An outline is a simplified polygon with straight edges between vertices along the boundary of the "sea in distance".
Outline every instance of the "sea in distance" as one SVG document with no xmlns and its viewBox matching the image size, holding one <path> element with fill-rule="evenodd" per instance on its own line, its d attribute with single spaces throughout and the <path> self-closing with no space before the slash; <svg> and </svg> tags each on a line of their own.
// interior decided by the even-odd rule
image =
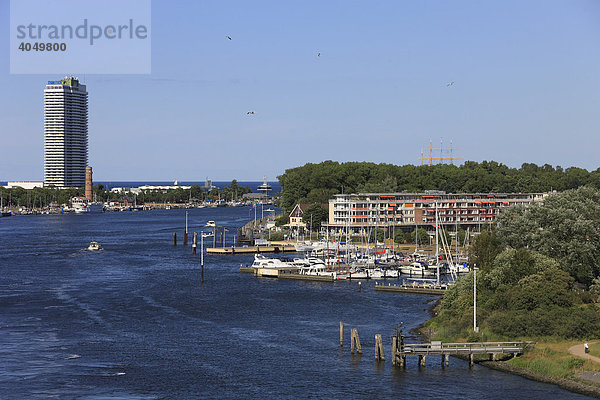
<svg viewBox="0 0 600 400">
<path fill-rule="evenodd" d="M 251 218 L 251 207 L 236 207 L 103 213 L 0 217 L 0 399 L 195 399 L 200 398 L 321 399 L 471 399 L 580 399 L 587 398 L 549 385 L 475 365 L 472 369 L 462 360 L 450 358 L 450 368 L 442 368 L 439 357 L 428 357 L 426 368 L 418 369 L 416 357 L 409 357 L 406 370 L 391 368 L 390 337 L 401 322 L 410 342 L 420 339 L 409 332 L 427 320 L 434 296 L 374 292 L 374 282 L 363 282 L 360 293 L 355 282 L 312 282 L 259 278 L 239 272 L 239 266 L 251 263 L 253 255 L 205 256 L 204 283 L 201 283 L 200 254 L 193 256 L 190 244 L 173 246 L 172 232 L 183 233 L 187 211 L 190 232 L 202 232 L 210 219 L 228 228 L 227 244 L 232 244 L 233 232 Z M 357 328 L 364 353 L 360 356 L 349 353 L 350 328 Z M 379 333 L 383 336 L 387 361 L 375 362 L 374 334 Z M 344 347 L 339 346 L 339 321 L 345 321 Z M 102 251 L 86 251 L 91 240 L 100 242 Z"/>
</svg>

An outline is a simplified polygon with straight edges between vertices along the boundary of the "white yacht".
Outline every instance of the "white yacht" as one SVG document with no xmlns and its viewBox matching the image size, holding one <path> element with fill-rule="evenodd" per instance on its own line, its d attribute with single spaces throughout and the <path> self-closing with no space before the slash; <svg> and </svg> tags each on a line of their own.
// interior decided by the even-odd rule
<svg viewBox="0 0 600 400">
<path fill-rule="evenodd" d="M 400 268 L 400 272 L 403 274 L 413 276 L 420 276 L 422 277 L 435 275 L 435 272 L 432 270 L 427 268 L 427 265 L 420 262 L 414 262 L 408 265 L 402 265 Z"/>
<path fill-rule="evenodd" d="M 99 213 L 103 212 L 103 203 L 99 202 L 92 202 L 88 200 L 84 197 L 75 197 L 71 199 L 72 209 L 77 213 Z"/>
<path fill-rule="evenodd" d="M 255 274 L 259 276 L 263 276 L 276 277 L 281 273 L 294 273 L 298 271 L 298 266 L 294 265 L 290 263 L 277 258 L 269 258 L 259 254 L 255 254 L 255 258 L 253 264 L 250 266 L 255 269 Z"/>
<path fill-rule="evenodd" d="M 87 249 L 91 251 L 97 251 L 101 249 L 100 244 L 98 242 L 94 241 L 92 241 L 88 247 Z"/>
</svg>

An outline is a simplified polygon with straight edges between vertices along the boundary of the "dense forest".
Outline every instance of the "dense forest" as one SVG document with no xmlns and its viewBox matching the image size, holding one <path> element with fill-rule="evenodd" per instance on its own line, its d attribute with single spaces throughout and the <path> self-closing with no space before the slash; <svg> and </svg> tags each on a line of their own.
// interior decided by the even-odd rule
<svg viewBox="0 0 600 400">
<path fill-rule="evenodd" d="M 450 193 L 503 193 L 532 193 L 547 192 L 553 190 L 562 191 L 588 185 L 600 188 L 600 169 L 590 172 L 584 169 L 572 167 L 564 169 L 546 164 L 542 166 L 526 163 L 517 169 L 492 161 L 474 162 L 470 160 L 459 166 L 449 165 L 420 166 L 408 165 L 400 166 L 389 164 L 378 164 L 366 162 L 350 162 L 340 163 L 332 161 L 326 161 L 319 164 L 310 164 L 286 170 L 278 179 L 282 187 L 282 206 L 289 211 L 297 203 L 326 203 L 335 194 L 344 193 L 403 192 L 421 192 L 425 190 L 441 190 Z"/>
<path fill-rule="evenodd" d="M 587 186 L 553 195 L 526 208 L 515 207 L 508 209 L 500 215 L 498 224 L 493 230 L 482 232 L 475 241 L 470 254 L 471 266 L 477 266 L 477 305 L 479 325 L 487 338 L 504 338 L 552 336 L 564 338 L 576 338 L 595 337 L 600 329 L 600 267 L 598 263 L 600 259 L 600 190 Z M 439 338 L 470 337 L 476 341 L 481 337 L 473 332 L 473 272 L 461 279 L 443 297 L 439 314 L 427 324 Z"/>
</svg>

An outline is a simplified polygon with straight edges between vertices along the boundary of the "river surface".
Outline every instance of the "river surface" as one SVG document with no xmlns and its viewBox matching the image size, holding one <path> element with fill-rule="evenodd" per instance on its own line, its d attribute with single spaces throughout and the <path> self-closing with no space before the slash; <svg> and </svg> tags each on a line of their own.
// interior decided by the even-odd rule
<svg viewBox="0 0 600 400">
<path fill-rule="evenodd" d="M 446 399 L 479 398 L 502 399 L 543 399 L 586 398 L 546 384 L 477 366 L 470 370 L 465 361 L 451 358 L 449 368 L 441 369 L 439 357 L 429 357 L 426 369 L 418 370 L 416 358 L 409 358 L 406 371 L 393 369 L 390 360 L 390 337 L 399 323 L 404 322 L 405 332 L 426 321 L 432 296 L 376 293 L 371 282 L 365 282 L 360 293 L 355 282 L 309 282 L 258 278 L 238 272 L 240 264 L 250 264 L 253 256 L 205 256 L 205 284 L 200 281 L 200 255 L 192 256 L 191 247 L 181 245 L 186 210 L 156 210 L 152 211 L 75 215 L 14 216 L 0 219 L 0 399 L 142 399 L 257 398 L 266 399 L 333 398 L 350 399 L 361 398 Z M 195 209 L 189 211 L 189 231 L 200 231 L 208 219 L 229 227 L 229 243 L 236 228 L 249 220 L 250 208 L 232 208 Z M 364 353 L 361 357 L 349 354 L 349 329 L 357 327 Z M 388 360 L 377 364 L 374 359 L 374 334 L 382 334 Z M 345 348 L 339 347 L 339 320 L 345 323 Z M 99 253 L 85 250 L 92 239 L 104 247 Z M 180 244 L 173 248 L 172 233 L 177 230 Z"/>
</svg>

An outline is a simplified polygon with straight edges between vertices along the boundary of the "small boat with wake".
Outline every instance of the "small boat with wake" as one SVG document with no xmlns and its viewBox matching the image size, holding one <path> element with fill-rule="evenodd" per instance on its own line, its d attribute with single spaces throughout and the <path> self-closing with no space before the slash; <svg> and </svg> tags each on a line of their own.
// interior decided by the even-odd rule
<svg viewBox="0 0 600 400">
<path fill-rule="evenodd" d="M 87 250 L 92 251 L 96 251 L 101 250 L 100 244 L 98 242 L 94 241 L 92 241 L 88 247 Z"/>
</svg>

